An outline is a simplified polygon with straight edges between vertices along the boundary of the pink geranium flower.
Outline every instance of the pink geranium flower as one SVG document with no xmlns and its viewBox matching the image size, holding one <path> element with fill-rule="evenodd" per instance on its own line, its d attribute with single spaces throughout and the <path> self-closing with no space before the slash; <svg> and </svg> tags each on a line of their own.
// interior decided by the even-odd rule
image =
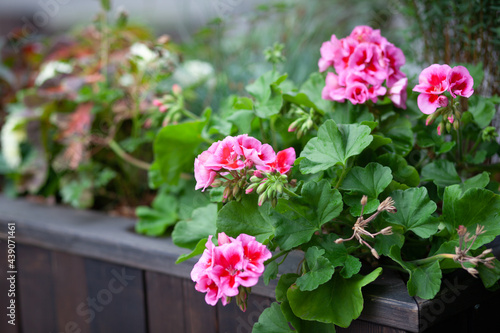
<svg viewBox="0 0 500 333">
<path fill-rule="evenodd" d="M 326 78 L 326 84 L 322 91 L 322 98 L 327 100 L 331 100 L 340 102 L 344 102 L 345 98 L 345 86 L 340 86 L 338 76 L 331 72 L 328 72 Z"/>
<path fill-rule="evenodd" d="M 474 93 L 473 86 L 474 82 L 472 77 L 466 67 L 460 66 L 456 66 L 450 70 L 447 76 L 447 80 L 449 83 L 449 91 L 453 98 L 457 98 L 457 95 L 468 98 Z"/>
<path fill-rule="evenodd" d="M 191 275 L 192 280 L 196 282 L 195 289 L 201 292 L 206 292 L 205 299 L 208 305 L 215 305 L 220 298 L 224 306 L 228 303 L 228 298 L 238 295 L 240 286 L 245 287 L 252 287 L 257 283 L 264 270 L 264 261 L 271 257 L 271 252 L 263 245 L 256 241 L 254 237 L 244 234 L 239 235 L 236 239 L 229 237 L 224 233 L 220 233 L 218 239 L 218 246 L 214 246 L 210 237 L 206 244 L 207 248 L 198 262 L 193 268 Z"/>
<path fill-rule="evenodd" d="M 396 82 L 394 85 L 389 88 L 389 93 L 388 97 L 394 104 L 396 106 L 403 109 L 406 109 L 407 89 L 406 91 L 407 87 L 408 79 L 405 77 Z"/>
<path fill-rule="evenodd" d="M 208 167 L 205 165 L 212 155 L 209 151 L 205 151 L 195 159 L 194 166 L 194 172 L 195 178 L 197 182 L 195 188 L 196 190 L 201 188 L 203 192 L 207 187 L 211 185 L 215 179 L 217 175 L 216 169 Z"/>
<path fill-rule="evenodd" d="M 451 69 L 450 66 L 446 65 L 433 64 L 422 71 L 419 77 L 419 84 L 413 88 L 413 91 L 419 92 L 421 93 L 437 95 L 441 94 L 447 90 L 449 86 L 448 80 L 447 79 L 448 73 Z"/>
<path fill-rule="evenodd" d="M 378 98 L 387 94 L 388 89 L 406 76 L 399 69 L 405 64 L 405 58 L 402 51 L 382 37 L 379 30 L 375 30 L 368 26 L 356 26 L 350 35 L 339 40 L 333 34 L 331 40 L 324 43 L 321 48 L 321 57 L 318 64 L 321 73 L 331 67 L 335 68 L 335 73 L 328 73 L 325 82 L 325 86 L 322 92 L 322 98 L 339 102 L 343 102 L 347 99 L 354 104 L 360 104 L 368 101 L 377 102 Z M 397 107 L 405 107 L 406 98 L 400 98 Z"/>
<path fill-rule="evenodd" d="M 217 145 L 213 151 L 212 155 L 208 158 L 205 164 L 205 167 L 212 168 L 223 168 L 229 170 L 237 170 L 241 169 L 245 167 L 245 162 L 241 159 L 243 152 L 240 146 L 234 137 L 227 137 Z"/>
<path fill-rule="evenodd" d="M 236 137 L 236 140 L 240 146 L 242 150 L 243 156 L 245 159 L 245 163 L 247 166 L 258 165 L 264 165 L 274 160 L 276 156 L 276 154 L 273 149 L 269 144 L 263 144 L 258 140 L 245 134 Z"/>
</svg>

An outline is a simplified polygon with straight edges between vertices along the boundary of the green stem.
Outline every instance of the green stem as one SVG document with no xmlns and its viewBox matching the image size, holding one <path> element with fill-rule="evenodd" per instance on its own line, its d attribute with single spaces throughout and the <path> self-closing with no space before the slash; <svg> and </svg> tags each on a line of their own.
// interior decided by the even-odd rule
<svg viewBox="0 0 500 333">
<path fill-rule="evenodd" d="M 345 164 L 343 167 L 343 169 L 341 175 L 335 187 L 335 189 L 338 189 L 346 175 L 347 168 Z"/>
<path fill-rule="evenodd" d="M 109 148 L 114 152 L 121 158 L 132 165 L 144 170 L 149 170 L 151 166 L 149 163 L 139 160 L 135 158 L 127 153 L 113 140 L 110 140 L 108 144 Z"/>
<path fill-rule="evenodd" d="M 287 251 L 282 251 L 274 255 L 269 259 L 266 261 L 265 261 L 264 265 L 267 265 L 278 258 L 289 253 L 292 250 L 285 250 Z"/>
<path fill-rule="evenodd" d="M 436 260 L 449 259 L 453 259 L 455 255 L 453 254 L 449 254 L 445 253 L 443 254 L 439 254 L 426 258 L 411 261 L 409 262 L 418 265 L 422 265 L 427 263 L 432 262 Z"/>
<path fill-rule="evenodd" d="M 481 141 L 481 131 L 478 135 L 478 136 L 472 148 L 470 149 L 469 154 L 473 155 L 473 154 L 479 145 Z"/>
<path fill-rule="evenodd" d="M 299 195 L 293 192 L 287 188 L 285 187 L 283 187 L 284 192 L 289 195 L 293 197 L 300 197 Z"/>
<path fill-rule="evenodd" d="M 196 115 L 188 110 L 187 110 L 183 108 L 182 111 L 183 114 L 187 117 L 194 120 L 199 120 L 200 118 Z"/>
</svg>

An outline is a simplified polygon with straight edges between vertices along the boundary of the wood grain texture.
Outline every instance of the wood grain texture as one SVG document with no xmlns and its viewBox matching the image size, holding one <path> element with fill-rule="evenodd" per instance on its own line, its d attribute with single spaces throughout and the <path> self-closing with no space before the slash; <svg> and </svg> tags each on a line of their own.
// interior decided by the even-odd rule
<svg viewBox="0 0 500 333">
<path fill-rule="evenodd" d="M 183 279 L 165 274 L 154 272 L 145 272 L 147 295 L 147 308 L 149 328 L 149 333 L 181 332 L 186 332 L 185 323 L 183 285 Z"/>
<path fill-rule="evenodd" d="M 18 269 L 18 284 L 19 288 L 18 292 L 19 302 L 21 308 L 20 315 L 22 332 L 57 332 L 57 324 L 54 300 L 54 295 L 53 280 L 51 267 L 51 256 L 50 251 L 32 246 L 17 243 L 17 247 L 18 251 L 17 255 Z"/>
<path fill-rule="evenodd" d="M 88 293 L 88 297 L 84 306 L 77 310 L 90 324 L 92 333 L 108 333 L 112 332 L 129 333 L 147 333 L 146 308 L 143 284 L 143 276 L 141 270 L 92 259 L 85 259 L 85 265 Z"/>
<path fill-rule="evenodd" d="M 217 333 L 218 331 L 216 307 L 208 305 L 205 301 L 205 294 L 197 291 L 194 288 L 194 283 L 190 280 L 183 280 L 183 284 L 184 304 L 183 311 L 185 318 L 185 333 Z"/>
<path fill-rule="evenodd" d="M 11 275 L 7 274 L 8 264 L 7 249 L 8 251 L 7 240 L 0 239 L 0 310 L 0 332 L 11 333 L 18 333 L 20 325 L 20 309 L 17 297 L 9 297 L 10 283 L 7 279 Z M 11 311 L 6 308 L 11 305 L 11 299 L 14 299 L 15 303 L 16 310 L 15 317 L 15 325 L 10 325 L 7 321 L 12 320 L 6 315 Z M 18 283 L 15 288 L 15 292 L 17 296 L 18 290 Z"/>
<path fill-rule="evenodd" d="M 90 326 L 83 316 L 78 314 L 78 309 L 85 305 L 87 297 L 87 283 L 85 271 L 85 262 L 83 257 L 68 254 L 57 251 L 51 251 L 51 258 L 55 307 L 57 320 L 58 332 L 69 332 L 90 333 Z"/>
<path fill-rule="evenodd" d="M 217 306 L 217 313 L 219 325 L 219 333 L 251 333 L 253 325 L 257 322 L 262 311 L 270 306 L 273 300 L 269 298 L 251 294 L 248 299 L 247 304 L 247 309 L 245 312 L 241 311 L 234 301 L 224 306 L 220 302 Z"/>
</svg>

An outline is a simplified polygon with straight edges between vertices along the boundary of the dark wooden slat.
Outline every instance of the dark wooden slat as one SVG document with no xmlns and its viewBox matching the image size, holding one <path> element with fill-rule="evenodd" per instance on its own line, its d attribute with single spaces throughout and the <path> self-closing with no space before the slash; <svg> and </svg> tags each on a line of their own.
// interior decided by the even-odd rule
<svg viewBox="0 0 500 333">
<path fill-rule="evenodd" d="M 411 332 L 418 332 L 419 318 L 419 308 L 414 298 L 409 296 L 405 284 L 397 271 L 385 270 L 383 275 L 378 278 L 372 283 L 363 288 L 364 302 L 364 308 L 359 318 L 364 321 L 381 324 L 381 325 L 394 327 Z"/>
<path fill-rule="evenodd" d="M 185 325 L 185 333 L 194 333 L 198 332 L 209 333 L 218 333 L 217 320 L 216 307 L 208 305 L 205 301 L 205 294 L 199 292 L 194 289 L 194 283 L 190 280 L 183 280 L 184 307 Z"/>
<path fill-rule="evenodd" d="M 69 332 L 90 333 L 90 327 L 83 317 L 76 313 L 80 307 L 84 306 L 87 298 L 87 285 L 85 273 L 85 263 L 83 258 L 78 256 L 63 253 L 56 251 L 51 252 L 52 264 L 52 270 L 54 285 L 55 306 L 57 315 L 58 332 Z"/>
<path fill-rule="evenodd" d="M 185 324 L 183 292 L 183 279 L 155 272 L 145 272 L 147 295 L 147 307 L 148 313 L 149 333 L 185 332 Z"/>
<path fill-rule="evenodd" d="M 17 303 L 18 303 L 18 298 L 9 296 L 10 286 L 10 282 L 6 279 L 11 274 L 7 274 L 8 264 L 8 256 L 7 258 L 8 251 L 7 240 L 0 239 L 0 309 L 1 309 L 0 313 L 1 317 L 0 324 L 0 332 L 11 333 L 17 333 L 20 323 L 20 308 Z M 14 305 L 16 307 L 15 312 L 14 325 L 8 324 L 12 319 L 6 315 L 11 311 L 6 309 L 11 305 L 11 298 L 15 301 Z M 18 290 L 18 284 L 14 288 L 14 292 L 17 296 Z"/>
<path fill-rule="evenodd" d="M 257 322 L 260 315 L 263 311 L 271 305 L 272 300 L 269 298 L 251 294 L 248 299 L 247 304 L 247 310 L 244 312 L 239 309 L 234 300 L 231 303 L 224 306 L 219 302 L 217 310 L 219 325 L 219 333 L 251 333 L 253 325 Z"/>
<path fill-rule="evenodd" d="M 22 332 L 57 332 L 57 323 L 55 313 L 53 282 L 51 267 L 51 260 L 50 251 L 32 246 L 17 243 L 18 254 L 17 260 L 18 264 L 18 274 L 19 296 L 21 311 L 21 322 Z"/>
<path fill-rule="evenodd" d="M 84 305 L 77 310 L 78 314 L 83 316 L 90 324 L 92 333 L 107 333 L 111 332 L 130 333 L 143 333 L 147 332 L 147 325 L 145 311 L 145 301 L 143 285 L 143 274 L 141 270 L 108 263 L 102 261 L 91 259 L 85 259 L 85 265 L 87 281 L 88 297 Z"/>
</svg>

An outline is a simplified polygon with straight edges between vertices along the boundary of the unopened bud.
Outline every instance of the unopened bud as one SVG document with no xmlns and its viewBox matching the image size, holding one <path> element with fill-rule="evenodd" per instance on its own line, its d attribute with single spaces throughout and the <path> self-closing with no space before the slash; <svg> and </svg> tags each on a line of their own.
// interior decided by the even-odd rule
<svg viewBox="0 0 500 333">
<path fill-rule="evenodd" d="M 235 185 L 232 190 L 232 194 L 235 198 L 239 192 L 240 188 L 240 187 L 236 185 L 236 187 Z"/>
<path fill-rule="evenodd" d="M 456 130 L 458 130 L 460 126 L 460 124 L 458 120 L 455 120 L 453 123 L 453 128 Z"/>
<path fill-rule="evenodd" d="M 262 194 L 266 189 L 268 184 L 265 182 L 262 183 L 258 186 L 256 191 L 258 194 Z"/>
<path fill-rule="evenodd" d="M 452 131 L 451 130 L 452 127 L 450 123 L 446 123 L 445 127 L 446 125 L 446 130 L 448 133 Z"/>
<path fill-rule="evenodd" d="M 449 123 L 453 123 L 454 121 L 454 116 L 453 115 L 449 115 L 447 118 L 447 119 Z"/>
<path fill-rule="evenodd" d="M 250 182 L 255 183 L 260 182 L 262 179 L 254 175 L 255 176 L 250 177 Z"/>
<path fill-rule="evenodd" d="M 245 190 L 245 194 L 247 194 L 251 193 L 254 189 L 255 188 L 249 188 L 251 187 L 248 188 Z"/>
<path fill-rule="evenodd" d="M 277 198 L 275 197 L 271 199 L 271 204 L 273 208 L 275 208 L 277 204 Z"/>
<path fill-rule="evenodd" d="M 263 193 L 259 195 L 258 202 L 258 206 L 261 206 L 264 202 L 266 199 L 266 193 Z"/>
<path fill-rule="evenodd" d="M 335 240 L 336 245 L 337 244 L 341 244 L 344 240 L 345 239 L 339 238 Z"/>
<path fill-rule="evenodd" d="M 443 122 L 442 122 L 438 125 L 437 130 L 438 135 L 441 135 L 442 133 L 443 128 L 444 126 Z"/>
<path fill-rule="evenodd" d="M 393 234 L 392 227 L 390 226 L 388 227 L 387 227 L 381 230 L 380 233 L 383 235 L 391 235 Z"/>
<path fill-rule="evenodd" d="M 213 181 L 211 185 L 211 187 L 215 188 L 219 187 L 224 183 L 219 179 L 217 179 Z"/>
<path fill-rule="evenodd" d="M 380 258 L 377 252 L 373 247 L 371 250 L 372 255 L 376 258 L 378 259 Z"/>
<path fill-rule="evenodd" d="M 457 230 L 457 234 L 460 236 L 464 236 L 467 232 L 467 228 L 465 226 L 461 225 L 460 224 Z"/>
<path fill-rule="evenodd" d="M 368 199 L 366 195 L 363 195 L 360 202 L 362 206 L 365 206 L 367 203 L 367 199 Z"/>
<path fill-rule="evenodd" d="M 484 256 L 492 252 L 492 249 L 487 249 L 483 251 L 482 254 Z"/>
<path fill-rule="evenodd" d="M 182 89 L 178 84 L 174 84 L 172 87 L 172 93 L 173 91 L 174 95 L 178 95 L 181 94 L 182 90 Z"/>
<path fill-rule="evenodd" d="M 479 273 L 477 269 L 473 268 L 468 268 L 466 269 L 472 276 L 477 277 L 475 276 Z"/>
<path fill-rule="evenodd" d="M 231 191 L 230 187 L 226 187 L 223 192 L 223 197 L 224 199 L 228 199 L 229 195 L 230 197 Z"/>
<path fill-rule="evenodd" d="M 438 97 L 437 102 L 441 107 L 446 107 L 448 104 L 448 98 L 446 96 L 442 95 Z"/>
<path fill-rule="evenodd" d="M 283 190 L 283 184 L 281 183 L 277 183 L 276 186 L 276 192 L 280 194 L 282 194 Z"/>
</svg>

